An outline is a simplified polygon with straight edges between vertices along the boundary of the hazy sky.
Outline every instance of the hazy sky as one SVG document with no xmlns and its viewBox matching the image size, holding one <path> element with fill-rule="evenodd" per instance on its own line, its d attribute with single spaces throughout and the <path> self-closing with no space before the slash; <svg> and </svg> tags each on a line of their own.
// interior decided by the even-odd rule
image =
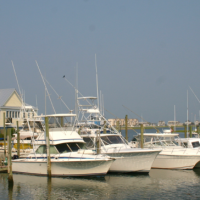
<svg viewBox="0 0 200 200">
<path fill-rule="evenodd" d="M 194 0 L 139 0 L 64 0 L 55 1 L 47 0 L 18 1 L 0 0 L 0 7 L 0 88 L 18 88 L 11 62 L 13 60 L 20 87 L 25 94 L 25 99 L 28 104 L 36 106 L 36 96 L 40 114 L 45 112 L 44 85 L 36 65 L 36 59 L 43 74 L 70 109 L 74 109 L 74 89 L 63 79 L 63 75 L 75 85 L 76 67 L 78 62 L 78 82 L 80 92 L 86 96 L 96 96 L 95 52 L 97 57 L 99 88 L 104 96 L 104 104 L 105 108 L 119 118 L 124 118 L 127 113 L 129 118 L 139 118 L 121 105 L 127 107 L 150 122 L 174 120 L 174 104 L 176 111 L 176 120 L 183 122 L 187 119 L 187 89 L 189 96 L 189 120 L 199 119 L 200 104 L 189 88 L 190 86 L 200 100 L 200 0 Z M 53 91 L 49 88 L 50 94 L 57 113 L 68 111 Z M 47 114 L 54 113 L 48 99 L 47 104 Z M 109 113 L 105 111 L 106 118 L 116 118 Z"/>
</svg>

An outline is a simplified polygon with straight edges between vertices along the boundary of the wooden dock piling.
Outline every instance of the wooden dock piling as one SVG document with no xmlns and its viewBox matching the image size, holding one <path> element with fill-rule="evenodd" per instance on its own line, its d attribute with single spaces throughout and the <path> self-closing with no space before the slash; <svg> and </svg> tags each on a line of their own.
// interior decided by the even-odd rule
<svg viewBox="0 0 200 200">
<path fill-rule="evenodd" d="M 6 136 L 7 138 L 6 134 L 5 121 L 5 111 L 3 114 L 3 118 L 4 132 L 4 160 L 6 157 Z"/>
<path fill-rule="evenodd" d="M 187 137 L 187 127 L 188 126 L 184 125 L 184 135 L 186 139 Z"/>
<path fill-rule="evenodd" d="M 100 131 L 98 131 L 97 134 L 96 140 L 97 154 L 100 154 L 101 152 L 101 144 Z"/>
<path fill-rule="evenodd" d="M 144 131 L 143 124 L 141 124 L 141 144 L 140 145 L 142 149 L 143 147 L 143 133 Z"/>
<path fill-rule="evenodd" d="M 19 131 L 18 120 L 17 123 L 17 155 L 19 159 L 20 157 L 20 135 Z"/>
<path fill-rule="evenodd" d="M 49 128 L 48 121 L 48 117 L 45 117 L 45 126 L 46 138 L 46 142 L 47 156 L 47 175 L 50 179 L 51 175 L 51 163 L 50 152 L 50 148 L 49 133 Z"/>
<path fill-rule="evenodd" d="M 199 124 L 197 127 L 197 134 L 199 134 Z"/>
<path fill-rule="evenodd" d="M 11 186 L 13 183 L 12 167 L 12 159 L 11 161 L 12 157 L 11 144 L 11 128 L 6 129 L 8 130 L 7 142 L 8 146 L 8 175 L 9 173 L 8 177 L 8 181 Z"/>
<path fill-rule="evenodd" d="M 125 118 L 125 138 L 127 141 L 128 143 L 128 115 L 126 115 Z"/>
<path fill-rule="evenodd" d="M 189 126 L 190 138 L 192 138 L 192 125 Z"/>
<path fill-rule="evenodd" d="M 106 121 L 104 121 L 103 133 L 106 134 Z"/>
</svg>

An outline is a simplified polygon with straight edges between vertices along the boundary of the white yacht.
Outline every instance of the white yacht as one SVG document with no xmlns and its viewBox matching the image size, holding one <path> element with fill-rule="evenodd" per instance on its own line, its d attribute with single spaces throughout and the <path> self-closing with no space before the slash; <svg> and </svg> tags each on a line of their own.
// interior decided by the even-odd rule
<svg viewBox="0 0 200 200">
<path fill-rule="evenodd" d="M 79 118 L 80 118 L 77 130 L 86 143 L 87 147 L 88 148 L 93 150 L 97 149 L 96 143 L 100 141 L 101 145 L 100 150 L 99 148 L 100 153 L 104 155 L 108 155 L 116 159 L 112 164 L 109 170 L 111 172 L 125 172 L 123 173 L 132 172 L 149 172 L 154 161 L 157 155 L 160 153 L 161 149 L 149 149 L 133 148 L 129 146 L 127 142 L 121 134 L 113 127 L 109 123 L 101 114 L 94 102 L 98 98 L 94 97 L 78 97 Z M 85 101 L 83 105 L 79 102 L 82 100 Z M 92 104 L 86 105 L 91 99 Z"/>
<path fill-rule="evenodd" d="M 62 127 L 57 128 L 53 126 L 61 123 L 57 121 L 49 129 L 50 148 L 51 172 L 52 176 L 78 176 L 105 175 L 108 171 L 114 159 L 104 155 L 97 155 L 95 151 L 85 149 L 85 142 L 80 136 L 73 128 L 70 124 L 62 124 Z M 46 136 L 45 131 L 39 135 L 35 141 L 35 149 L 26 158 L 22 159 L 17 159 L 12 161 L 12 167 L 13 173 L 19 173 L 39 175 L 47 175 L 47 159 L 46 140 Z M 76 114 L 62 114 L 62 118 L 63 117 L 76 117 Z M 60 117 L 61 115 L 48 115 L 48 117 Z"/>
<path fill-rule="evenodd" d="M 153 163 L 152 168 L 169 169 L 193 169 L 194 167 L 199 165 L 198 163 L 200 160 L 200 151 L 199 147 L 198 149 L 185 148 L 177 143 L 174 138 L 179 136 L 179 134 L 167 133 L 146 133 L 144 134 L 143 135 L 143 142 L 144 148 L 154 148 L 152 149 L 162 148 L 162 150 L 156 158 L 154 162 Z M 135 136 L 129 144 L 133 147 L 139 147 L 141 142 L 141 136 L 140 134 L 136 136 Z"/>
</svg>

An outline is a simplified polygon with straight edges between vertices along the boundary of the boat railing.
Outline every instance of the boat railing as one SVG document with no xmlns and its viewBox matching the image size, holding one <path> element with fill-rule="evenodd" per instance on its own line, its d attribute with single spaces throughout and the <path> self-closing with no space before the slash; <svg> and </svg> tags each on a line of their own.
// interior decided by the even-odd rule
<svg viewBox="0 0 200 200">
<path fill-rule="evenodd" d="M 83 156 L 84 152 L 85 154 L 85 148 L 80 159 L 81 160 Z"/>
</svg>

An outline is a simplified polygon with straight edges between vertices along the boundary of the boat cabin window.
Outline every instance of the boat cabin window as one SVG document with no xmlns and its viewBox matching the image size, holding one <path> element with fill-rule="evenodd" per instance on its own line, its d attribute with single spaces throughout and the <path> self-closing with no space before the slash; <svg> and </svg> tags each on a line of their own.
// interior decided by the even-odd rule
<svg viewBox="0 0 200 200">
<path fill-rule="evenodd" d="M 88 137 L 83 137 L 83 139 L 86 143 L 86 147 L 89 148 L 94 148 L 94 143 L 92 139 Z"/>
<path fill-rule="evenodd" d="M 27 137 L 22 140 L 31 140 L 31 137 Z"/>
<path fill-rule="evenodd" d="M 43 145 L 39 146 L 37 150 L 36 149 L 36 154 L 46 154 L 47 152 L 46 145 Z M 58 152 L 55 147 L 54 145 L 50 145 L 50 154 L 58 154 Z"/>
<path fill-rule="evenodd" d="M 101 138 L 105 145 L 114 144 L 124 144 L 124 143 L 120 136 L 101 136 Z"/>
<path fill-rule="evenodd" d="M 61 144 L 55 145 L 57 149 L 59 152 L 60 153 L 75 152 L 79 150 L 80 149 L 85 149 L 85 143 L 65 143 Z"/>
<path fill-rule="evenodd" d="M 200 144 L 197 140 L 196 142 L 192 142 L 192 144 L 193 148 L 198 147 L 200 147 Z"/>
<path fill-rule="evenodd" d="M 187 148 L 188 147 L 188 143 L 187 142 L 183 142 L 183 146 Z"/>
<path fill-rule="evenodd" d="M 106 130 L 106 133 L 111 133 L 111 131 L 110 130 Z M 104 133 L 104 131 L 100 131 L 100 133 Z"/>
<path fill-rule="evenodd" d="M 149 136 L 145 136 L 144 139 L 144 147 L 153 147 L 168 146 L 177 146 L 178 144 L 178 143 L 174 141 L 174 137 L 165 137 Z M 142 138 L 139 138 L 139 142 L 140 140 Z"/>
</svg>

